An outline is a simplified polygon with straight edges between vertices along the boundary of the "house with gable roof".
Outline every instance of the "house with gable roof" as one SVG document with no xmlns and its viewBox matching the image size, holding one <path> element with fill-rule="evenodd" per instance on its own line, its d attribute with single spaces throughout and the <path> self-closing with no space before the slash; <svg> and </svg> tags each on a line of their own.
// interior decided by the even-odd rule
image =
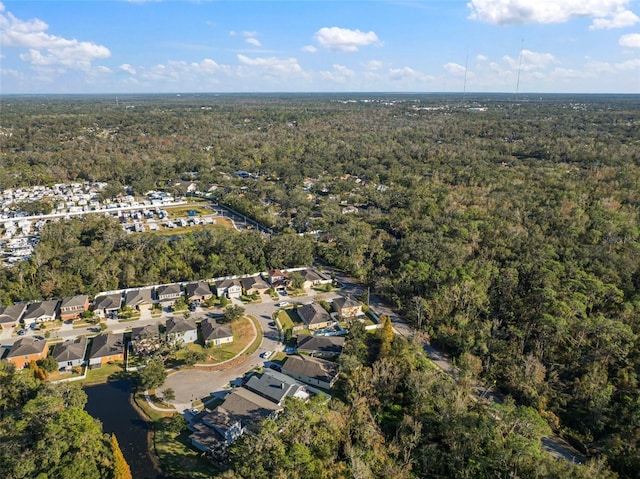
<svg viewBox="0 0 640 479">
<path fill-rule="evenodd" d="M 26 309 L 23 316 L 25 323 L 29 323 L 33 321 L 39 322 L 52 321 L 56 319 L 59 301 L 57 300 L 48 300 L 46 301 L 42 301 L 29 304 Z"/>
<path fill-rule="evenodd" d="M 315 330 L 327 328 L 335 322 L 329 313 L 318 303 L 310 303 L 298 307 L 296 311 L 299 316 L 306 325 L 309 330 Z"/>
<path fill-rule="evenodd" d="M 36 361 L 47 356 L 48 350 L 46 341 L 36 339 L 29 337 L 24 337 L 15 342 L 9 351 L 5 359 L 15 365 L 16 369 L 22 369 L 27 366 L 32 361 Z"/>
<path fill-rule="evenodd" d="M 200 324 L 201 333 L 204 346 L 208 348 L 214 346 L 218 346 L 233 342 L 233 332 L 231 326 L 227 324 L 219 324 L 214 318 L 205 318 Z"/>
<path fill-rule="evenodd" d="M 64 298 L 61 302 L 59 310 L 60 318 L 62 321 L 66 321 L 76 319 L 80 317 L 80 315 L 89 309 L 89 297 L 86 295 L 76 295 L 76 296 Z"/>
<path fill-rule="evenodd" d="M 88 343 L 88 338 L 85 336 L 81 336 L 74 339 L 70 339 L 55 345 L 52 352 L 52 356 L 58 364 L 58 369 L 68 371 L 77 366 L 83 366 L 86 362 L 86 355 Z"/>
<path fill-rule="evenodd" d="M 177 318 L 176 317 L 167 319 L 166 324 L 166 333 L 167 342 L 172 344 L 185 343 L 192 343 L 196 342 L 198 338 L 197 333 L 197 326 L 194 319 L 188 318 Z"/>
<path fill-rule="evenodd" d="M 0 307 L 0 325 L 3 328 L 12 328 L 16 326 L 19 322 L 27 307 L 27 304 L 15 304 L 4 307 Z"/>
</svg>

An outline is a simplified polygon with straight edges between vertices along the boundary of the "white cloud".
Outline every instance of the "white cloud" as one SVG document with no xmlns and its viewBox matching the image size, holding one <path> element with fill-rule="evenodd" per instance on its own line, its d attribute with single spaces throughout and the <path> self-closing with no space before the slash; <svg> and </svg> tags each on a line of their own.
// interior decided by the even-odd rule
<svg viewBox="0 0 640 479">
<path fill-rule="evenodd" d="M 384 65 L 382 61 L 374 60 L 369 60 L 365 65 L 365 67 L 369 70 L 375 71 L 376 70 L 380 70 Z"/>
<path fill-rule="evenodd" d="M 450 74 L 457 76 L 462 76 L 466 73 L 466 68 L 463 66 L 456 63 L 450 62 L 444 65 L 445 70 Z"/>
<path fill-rule="evenodd" d="M 262 57 L 250 58 L 242 54 L 238 54 L 237 57 L 240 63 L 247 66 L 256 67 L 260 68 L 270 73 L 279 75 L 288 74 L 299 74 L 303 72 L 302 68 L 298 63 L 297 59 L 293 58 L 282 59 L 274 57 Z"/>
<path fill-rule="evenodd" d="M 640 33 L 630 33 L 632 34 L 627 34 L 620 37 L 619 42 L 621 46 L 633 48 L 640 48 Z"/>
<path fill-rule="evenodd" d="M 479 61 L 487 61 L 488 59 L 488 57 L 484 55 L 480 54 L 479 53 L 476 57 L 476 60 Z"/>
<path fill-rule="evenodd" d="M 261 47 L 261 42 L 257 39 L 253 37 L 246 38 L 246 43 L 248 43 L 257 47 Z"/>
<path fill-rule="evenodd" d="M 123 64 L 119 66 L 119 68 L 120 70 L 130 74 L 133 75 L 137 74 L 136 73 L 136 69 L 132 66 L 129 64 Z"/>
<path fill-rule="evenodd" d="M 417 80 L 424 81 L 433 79 L 433 77 L 424 74 L 409 67 L 402 67 L 404 68 L 389 69 L 388 73 L 389 79 L 394 81 Z"/>
<path fill-rule="evenodd" d="M 351 52 L 357 52 L 359 47 L 375 44 L 379 44 L 379 40 L 375 32 L 371 31 L 366 33 L 359 30 L 353 30 L 337 27 L 324 27 L 316 32 L 315 37 L 320 46 L 334 51 Z"/>
<path fill-rule="evenodd" d="M 539 53 L 524 49 L 521 53 L 522 59 L 515 59 L 509 56 L 504 56 L 503 58 L 511 68 L 515 70 L 519 68 L 523 71 L 529 71 L 545 69 L 552 64 L 557 63 L 556 57 L 549 53 Z"/>
<path fill-rule="evenodd" d="M 48 25 L 38 18 L 25 21 L 19 19 L 9 12 L 0 16 L 0 44 L 4 47 L 10 47 L 29 50 L 19 55 L 21 59 L 37 67 L 50 66 L 60 66 L 88 71 L 93 61 L 110 57 L 111 53 L 107 47 L 90 42 L 68 39 L 58 36 L 47 34 Z M 4 13 L 4 5 L 2 7 L 0 11 Z"/>
<path fill-rule="evenodd" d="M 302 46 L 302 51 L 310 53 L 314 53 L 318 50 L 317 49 L 315 46 L 311 45 L 307 45 L 303 47 Z"/>
<path fill-rule="evenodd" d="M 640 18 L 634 13 L 629 10 L 623 9 L 621 8 L 609 18 L 596 18 L 588 29 L 592 30 L 605 29 L 613 29 L 629 27 L 634 25 L 640 21 Z"/>
<path fill-rule="evenodd" d="M 339 83 L 344 83 L 356 73 L 347 67 L 337 64 L 332 65 L 333 71 L 321 71 L 320 74 L 323 79 Z"/>
<path fill-rule="evenodd" d="M 537 23 L 563 23 L 573 18 L 582 17 L 595 18 L 591 29 L 604 28 L 618 28 L 631 25 L 639 21 L 637 16 L 625 8 L 631 0 L 470 0 L 466 5 L 471 11 L 469 18 L 494 25 L 507 25 Z M 631 24 L 627 23 L 633 20 Z"/>
</svg>

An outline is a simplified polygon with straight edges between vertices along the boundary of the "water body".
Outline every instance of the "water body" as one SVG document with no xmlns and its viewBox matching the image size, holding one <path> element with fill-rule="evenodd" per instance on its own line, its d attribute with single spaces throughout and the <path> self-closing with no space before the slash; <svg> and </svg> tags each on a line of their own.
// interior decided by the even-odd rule
<svg viewBox="0 0 640 479">
<path fill-rule="evenodd" d="M 132 476 L 137 479 L 162 479 L 163 477 L 155 468 L 147 448 L 147 438 L 151 425 L 144 421 L 130 403 L 131 386 L 129 381 L 121 380 L 84 388 L 88 398 L 86 409 L 88 413 L 102 422 L 104 431 L 109 434 L 114 433 L 118 440 L 122 452 L 130 467 Z"/>
</svg>

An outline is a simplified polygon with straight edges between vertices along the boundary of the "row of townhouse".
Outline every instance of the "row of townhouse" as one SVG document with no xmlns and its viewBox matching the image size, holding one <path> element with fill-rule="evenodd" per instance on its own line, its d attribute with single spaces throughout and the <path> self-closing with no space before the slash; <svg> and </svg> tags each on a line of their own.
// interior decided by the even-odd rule
<svg viewBox="0 0 640 479">
<path fill-rule="evenodd" d="M 54 345 L 51 354 L 58 364 L 60 370 L 69 371 L 74 367 L 88 365 L 93 368 L 98 367 L 105 363 L 125 359 L 125 335 L 121 334 L 101 334 L 94 337 L 91 341 L 85 336 L 74 338 Z M 165 324 L 165 335 L 166 341 L 172 344 L 183 344 L 196 342 L 200 336 L 205 347 L 213 347 L 232 342 L 234 338 L 230 325 L 217 323 L 213 318 L 207 318 L 200 323 L 200 334 L 197 325 L 193 319 L 181 318 L 169 318 Z M 18 370 L 27 366 L 30 362 L 42 359 L 48 355 L 49 350 L 47 341 L 28 337 L 24 337 L 15 342 L 6 355 L 5 359 L 15 365 Z M 159 325 L 149 325 L 144 327 L 133 328 L 130 339 L 132 351 L 136 354 L 151 354 L 158 348 L 160 335 Z M 87 349 L 90 342 L 91 348 Z"/>
</svg>

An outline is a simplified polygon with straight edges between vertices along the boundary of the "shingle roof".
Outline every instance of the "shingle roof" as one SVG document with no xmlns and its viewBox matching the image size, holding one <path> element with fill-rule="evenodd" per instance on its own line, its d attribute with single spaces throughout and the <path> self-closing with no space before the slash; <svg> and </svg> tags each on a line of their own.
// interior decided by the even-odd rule
<svg viewBox="0 0 640 479">
<path fill-rule="evenodd" d="M 58 300 L 49 300 L 33 303 L 28 305 L 23 317 L 25 320 L 36 319 L 44 316 L 47 317 L 51 317 L 55 316 L 56 309 L 58 304 Z"/>
<path fill-rule="evenodd" d="M 124 345 L 123 334 L 102 334 L 95 337 L 93 340 L 91 348 L 90 358 L 96 358 L 120 354 L 124 353 Z"/>
<path fill-rule="evenodd" d="M 312 303 L 310 304 L 306 304 L 297 308 L 298 315 L 301 317 L 306 324 L 311 325 L 319 324 L 332 321 L 331 315 L 318 303 Z"/>
<path fill-rule="evenodd" d="M 265 369 L 261 376 L 252 375 L 245 387 L 254 392 L 278 404 L 287 396 L 295 394 L 302 385 L 289 376 L 277 372 L 270 369 Z"/>
<path fill-rule="evenodd" d="M 215 320 L 211 318 L 207 318 L 201 322 L 201 326 L 202 338 L 206 341 L 214 339 L 233 337 L 233 333 L 231 327 L 225 324 L 218 324 Z"/>
<path fill-rule="evenodd" d="M 217 283 L 216 282 L 216 287 L 226 289 L 230 287 L 235 286 L 241 287 L 241 282 L 235 279 L 224 279 Z"/>
<path fill-rule="evenodd" d="M 266 282 L 261 279 L 260 276 L 254 276 L 250 277 L 241 279 L 242 286 L 247 290 L 252 288 L 261 289 L 270 289 Z"/>
<path fill-rule="evenodd" d="M 46 341 L 36 340 L 32 338 L 22 338 L 14 343 L 6 357 L 7 359 L 15 357 L 32 355 L 35 354 L 42 354 L 47 346 Z"/>
<path fill-rule="evenodd" d="M 195 330 L 197 329 L 197 327 L 194 320 L 190 318 L 171 318 L 166 321 L 166 333 L 171 334 L 181 332 L 185 332 Z"/>
<path fill-rule="evenodd" d="M 64 298 L 60 305 L 60 309 L 67 308 L 71 307 L 84 306 L 88 300 L 88 295 L 76 295 L 76 296 Z"/>
<path fill-rule="evenodd" d="M 181 294 L 182 293 L 182 289 L 180 285 L 181 284 L 173 283 L 175 284 L 171 284 L 160 286 L 156 289 L 156 291 L 158 296 L 171 295 Z"/>
<path fill-rule="evenodd" d="M 136 307 L 136 306 L 153 304 L 151 289 L 147 288 L 143 289 L 138 289 L 127 291 L 125 298 L 125 305 L 129 307 Z"/>
<path fill-rule="evenodd" d="M 20 318 L 26 309 L 27 305 L 25 304 L 15 304 L 4 307 L 0 307 L 0 324 L 5 323 L 13 323 L 18 322 Z"/>
<path fill-rule="evenodd" d="M 282 368 L 282 372 L 286 374 L 295 374 L 308 377 L 315 380 L 331 383 L 339 373 L 339 368 L 338 364 L 317 358 L 306 356 L 293 355 L 288 357 Z"/>
<path fill-rule="evenodd" d="M 186 285 L 186 293 L 188 297 L 197 296 L 203 296 L 212 295 L 212 293 L 209 284 L 203 281 L 195 283 L 190 283 Z"/>
<path fill-rule="evenodd" d="M 132 328 L 131 335 L 131 339 L 134 341 L 142 339 L 150 338 L 154 338 L 159 336 L 159 332 L 158 325 L 154 324 L 152 324 L 142 327 Z"/>
<path fill-rule="evenodd" d="M 361 307 L 361 304 L 350 297 L 336 297 L 333 301 L 335 307 L 339 310 L 347 308 Z"/>
<path fill-rule="evenodd" d="M 297 336 L 297 347 L 298 351 L 311 352 L 319 352 L 331 354 L 340 354 L 344 346 L 345 338 L 336 336 L 317 336 L 305 334 L 301 334 Z"/>
<path fill-rule="evenodd" d="M 109 295 L 98 296 L 94 300 L 94 309 L 105 309 L 109 310 L 114 309 L 120 309 L 122 302 L 122 294 L 111 294 Z"/>
<path fill-rule="evenodd" d="M 254 424 L 269 417 L 275 412 L 282 410 L 282 407 L 270 401 L 247 389 L 240 387 L 233 390 L 225 399 L 221 407 L 234 417 L 241 422 L 242 425 Z"/>
<path fill-rule="evenodd" d="M 56 344 L 52 352 L 52 355 L 57 362 L 63 362 L 83 359 L 85 355 L 88 341 L 86 336 L 82 336 L 75 339 L 69 340 Z"/>
</svg>

